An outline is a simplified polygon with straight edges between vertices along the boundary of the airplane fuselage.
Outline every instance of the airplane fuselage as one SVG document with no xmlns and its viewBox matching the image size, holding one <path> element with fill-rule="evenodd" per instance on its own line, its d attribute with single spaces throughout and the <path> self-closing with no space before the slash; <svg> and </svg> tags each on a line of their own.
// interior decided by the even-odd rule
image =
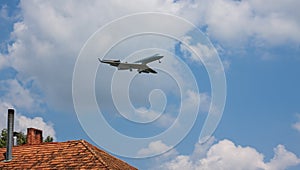
<svg viewBox="0 0 300 170">
<path fill-rule="evenodd" d="M 156 71 L 152 69 L 148 66 L 147 67 L 147 63 L 153 62 L 154 61 L 159 60 L 164 57 L 163 56 L 156 54 L 150 57 L 146 58 L 139 60 L 133 63 L 122 62 L 119 60 L 101 60 L 99 57 L 99 61 L 102 63 L 110 64 L 110 65 L 118 68 L 118 70 L 128 70 L 132 71 L 132 69 L 138 69 L 136 70 L 140 73 L 157 73 Z"/>
</svg>

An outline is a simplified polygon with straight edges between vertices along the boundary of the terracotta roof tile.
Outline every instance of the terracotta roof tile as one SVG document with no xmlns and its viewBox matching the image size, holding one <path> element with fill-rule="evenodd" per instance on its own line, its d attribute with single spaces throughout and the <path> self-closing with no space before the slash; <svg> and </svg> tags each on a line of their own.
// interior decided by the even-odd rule
<svg viewBox="0 0 300 170">
<path fill-rule="evenodd" d="M 114 170 L 129 169 L 136 169 L 125 162 L 113 156 L 83 140 L 77 140 L 75 141 L 59 142 L 41 143 L 43 144 L 15 146 L 12 150 L 13 160 L 6 162 L 4 161 L 5 157 L 6 148 L 0 148 L 0 169 L 110 169 Z"/>
</svg>

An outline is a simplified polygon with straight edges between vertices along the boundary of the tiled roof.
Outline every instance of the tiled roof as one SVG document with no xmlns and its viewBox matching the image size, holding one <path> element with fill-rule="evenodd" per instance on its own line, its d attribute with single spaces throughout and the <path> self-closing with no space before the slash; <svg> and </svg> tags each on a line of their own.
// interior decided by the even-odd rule
<svg viewBox="0 0 300 170">
<path fill-rule="evenodd" d="M 45 143 L 33 145 L 25 145 L 17 146 L 13 147 L 12 151 L 13 159 L 7 162 L 4 161 L 5 157 L 6 148 L 0 148 L 0 169 L 65 169 L 117 169 L 115 170 L 124 169 L 136 169 L 123 161 L 114 157 L 92 145 L 84 140 L 77 140 L 75 141 L 59 142 L 55 142 Z"/>
</svg>

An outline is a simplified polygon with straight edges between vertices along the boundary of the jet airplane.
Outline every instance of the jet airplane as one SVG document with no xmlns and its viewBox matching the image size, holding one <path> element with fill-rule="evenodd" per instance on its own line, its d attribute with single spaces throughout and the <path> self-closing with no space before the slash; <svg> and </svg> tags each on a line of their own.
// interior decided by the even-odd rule
<svg viewBox="0 0 300 170">
<path fill-rule="evenodd" d="M 118 68 L 118 70 L 128 70 L 132 71 L 133 69 L 137 69 L 138 73 L 154 73 L 154 74 L 158 73 L 147 65 L 149 63 L 158 60 L 160 64 L 161 63 L 160 59 L 164 56 L 157 54 L 154 55 L 140 60 L 133 62 L 135 63 L 122 62 L 119 60 L 101 60 L 99 57 L 98 59 L 101 63 L 110 64 L 110 65 Z"/>
</svg>

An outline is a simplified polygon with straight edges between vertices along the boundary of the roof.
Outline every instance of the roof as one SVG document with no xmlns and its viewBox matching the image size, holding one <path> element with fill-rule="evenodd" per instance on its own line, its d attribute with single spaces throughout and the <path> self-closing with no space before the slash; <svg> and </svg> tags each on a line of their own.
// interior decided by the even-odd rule
<svg viewBox="0 0 300 170">
<path fill-rule="evenodd" d="M 76 141 L 58 142 L 52 142 L 33 145 L 25 145 L 17 146 L 13 147 L 12 151 L 13 159 L 7 162 L 3 161 L 5 157 L 6 148 L 0 148 L 0 169 L 62 169 L 117 169 L 115 170 L 124 169 L 136 169 L 125 162 L 109 154 L 104 151 L 97 148 L 84 140 L 74 140 Z"/>
</svg>

